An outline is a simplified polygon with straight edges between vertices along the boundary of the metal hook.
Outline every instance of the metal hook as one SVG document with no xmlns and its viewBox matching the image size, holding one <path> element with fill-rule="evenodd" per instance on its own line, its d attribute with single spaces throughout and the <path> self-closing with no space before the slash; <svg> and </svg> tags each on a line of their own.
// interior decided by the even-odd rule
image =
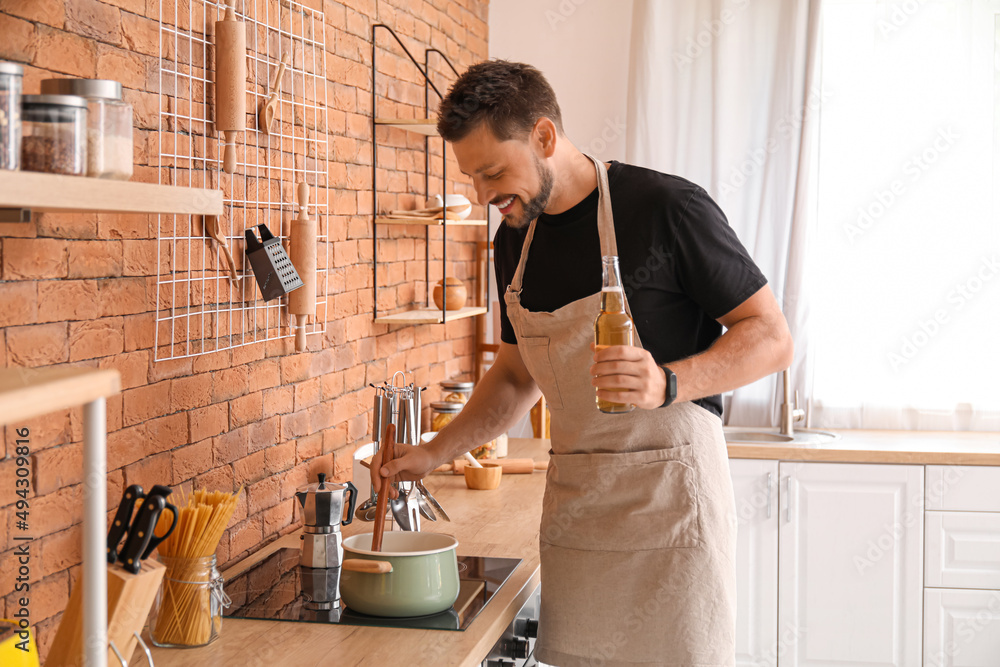
<svg viewBox="0 0 1000 667">
<path fill-rule="evenodd" d="M 119 661 L 122 667 L 128 667 L 128 663 L 122 656 L 115 644 L 113 640 L 109 640 L 109 644 L 110 648 L 113 652 Z"/>
<path fill-rule="evenodd" d="M 141 637 L 138 632 L 133 631 L 133 633 L 139 645 L 142 649 L 146 656 L 148 663 L 149 667 L 154 667 L 154 663 L 152 655 L 150 649 Z"/>
</svg>

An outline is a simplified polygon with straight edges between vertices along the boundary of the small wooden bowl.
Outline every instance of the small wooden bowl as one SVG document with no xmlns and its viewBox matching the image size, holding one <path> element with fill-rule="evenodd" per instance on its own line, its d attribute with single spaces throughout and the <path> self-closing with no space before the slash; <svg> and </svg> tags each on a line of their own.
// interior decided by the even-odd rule
<svg viewBox="0 0 1000 667">
<path fill-rule="evenodd" d="M 434 287 L 432 293 L 432 297 L 435 304 L 438 308 L 442 308 L 442 293 L 445 289 L 444 284 L 447 280 L 446 297 L 447 295 L 447 311 L 459 310 L 465 306 L 467 299 L 467 289 L 464 283 L 458 279 L 453 277 L 449 277 L 444 280 L 438 282 Z"/>
<path fill-rule="evenodd" d="M 494 490 L 500 485 L 503 470 L 501 465 L 497 463 L 483 463 L 483 468 L 477 468 L 470 465 L 465 466 L 464 471 L 465 480 L 468 488 L 476 490 Z"/>
</svg>

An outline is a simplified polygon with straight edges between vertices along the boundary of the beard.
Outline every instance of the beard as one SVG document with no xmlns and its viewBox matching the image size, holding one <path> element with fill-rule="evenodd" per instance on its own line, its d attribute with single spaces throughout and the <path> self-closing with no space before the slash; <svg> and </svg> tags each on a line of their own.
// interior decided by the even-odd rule
<svg viewBox="0 0 1000 667">
<path fill-rule="evenodd" d="M 528 201 L 523 203 L 521 215 L 516 215 L 513 211 L 502 219 L 511 227 L 517 229 L 525 227 L 542 213 L 547 205 L 551 195 L 554 183 L 554 178 L 551 168 L 547 167 L 537 156 L 532 155 L 534 164 L 539 177 L 540 185 L 538 193 Z"/>
</svg>

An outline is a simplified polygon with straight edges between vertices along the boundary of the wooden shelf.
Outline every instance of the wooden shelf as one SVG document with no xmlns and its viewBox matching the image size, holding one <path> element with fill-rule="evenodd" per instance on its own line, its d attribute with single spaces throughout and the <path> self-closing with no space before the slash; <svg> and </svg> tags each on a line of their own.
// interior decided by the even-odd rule
<svg viewBox="0 0 1000 667">
<path fill-rule="evenodd" d="M 37 369 L 15 367 L 0 369 L 0 426 L 21 422 L 26 419 L 87 403 L 99 398 L 113 396 L 121 391 L 120 373 L 115 370 L 97 370 L 88 368 L 56 367 Z"/>
<path fill-rule="evenodd" d="M 442 323 L 441 313 L 440 309 L 420 308 L 393 314 L 380 316 L 375 319 L 375 323 L 382 324 L 403 324 L 410 325 L 415 324 Z M 469 306 L 458 310 L 448 310 L 444 322 L 448 322 L 480 315 L 487 313 L 487 307 L 473 307 Z"/>
<path fill-rule="evenodd" d="M 437 119 L 405 119 L 383 118 L 375 118 L 375 125 L 387 126 L 428 136 L 439 136 L 437 129 Z"/>
<path fill-rule="evenodd" d="M 407 225 L 440 226 L 445 222 L 441 219 L 437 218 L 410 218 L 383 216 L 376 217 L 376 224 Z M 462 220 L 447 220 L 448 226 L 487 226 L 487 220 L 483 219 L 466 219 Z"/>
<path fill-rule="evenodd" d="M 41 212 L 100 212 L 223 215 L 222 190 L 194 188 L 18 171 L 2 171 L 0 175 L 0 208 L 30 209 Z"/>
</svg>

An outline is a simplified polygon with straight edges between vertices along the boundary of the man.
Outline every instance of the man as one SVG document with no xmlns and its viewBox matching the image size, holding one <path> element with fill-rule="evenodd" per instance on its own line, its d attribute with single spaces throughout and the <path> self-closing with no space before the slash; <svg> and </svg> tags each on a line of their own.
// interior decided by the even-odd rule
<svg viewBox="0 0 1000 667">
<path fill-rule="evenodd" d="M 396 460 L 381 466 L 382 474 L 417 479 L 483 442 L 510 429 L 544 393 L 552 412 L 552 450 L 540 531 L 542 610 L 536 658 L 553 665 L 733 665 L 734 651 L 736 513 L 721 422 L 721 394 L 790 365 L 793 347 L 785 320 L 764 279 L 706 192 L 683 179 L 615 162 L 607 166 L 580 153 L 565 137 L 554 92 L 539 71 L 527 65 L 494 60 L 474 65 L 457 80 L 439 109 L 438 132 L 452 144 L 461 170 L 471 177 L 480 202 L 494 204 L 504 217 L 494 242 L 501 305 L 502 339 L 498 356 L 457 418 L 428 445 L 404 449 Z M 615 346 L 596 351 L 592 324 L 600 308 L 601 255 L 617 255 L 638 340 L 635 347 Z M 595 397 L 638 406 L 627 414 L 603 414 L 595 406 Z M 379 459 L 372 467 L 373 483 L 378 488 Z"/>
</svg>

